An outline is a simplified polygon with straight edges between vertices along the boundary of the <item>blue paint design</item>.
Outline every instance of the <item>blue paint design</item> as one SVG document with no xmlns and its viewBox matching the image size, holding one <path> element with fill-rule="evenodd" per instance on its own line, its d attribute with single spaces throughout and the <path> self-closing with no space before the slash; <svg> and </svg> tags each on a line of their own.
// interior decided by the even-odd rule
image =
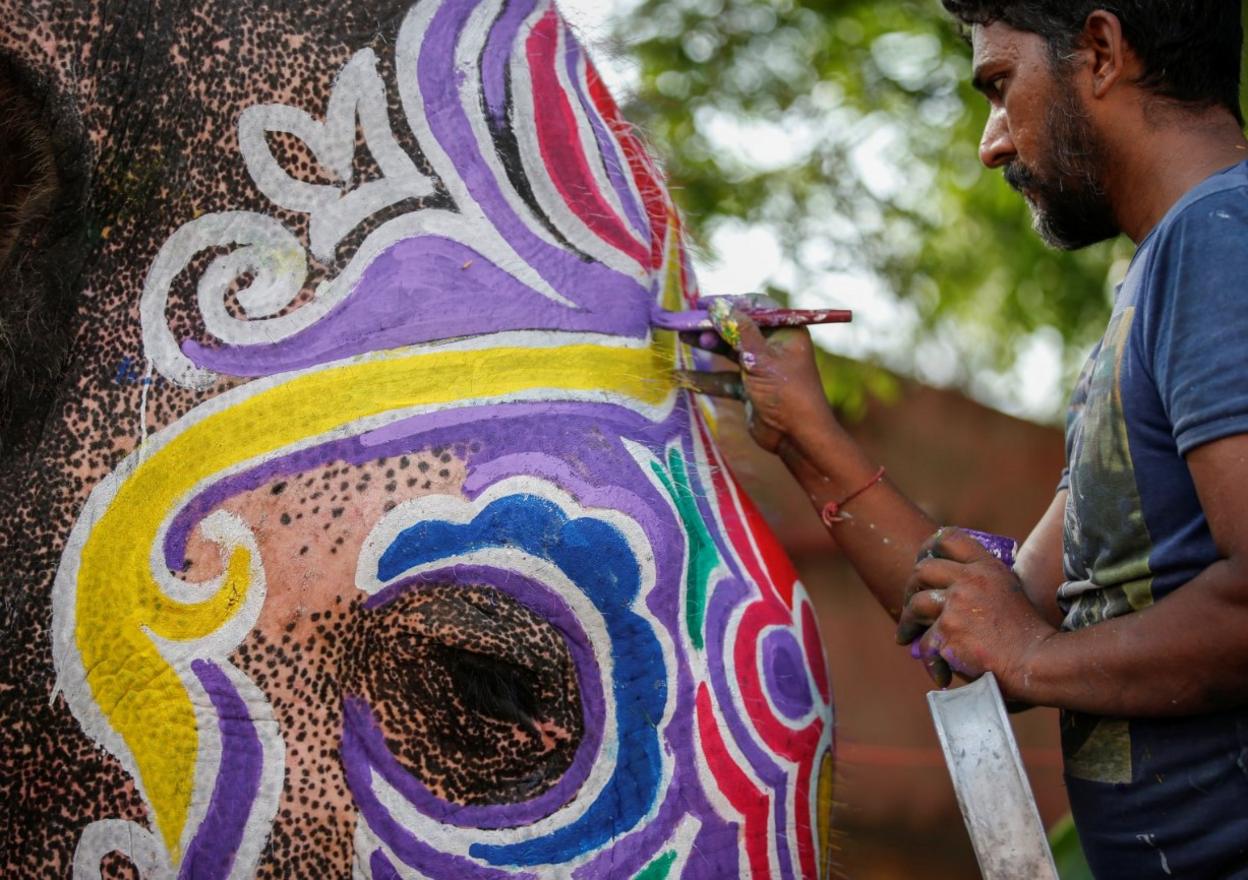
<svg viewBox="0 0 1248 880">
<path fill-rule="evenodd" d="M 402 531 L 380 557 L 377 576 L 385 583 L 417 567 L 446 558 L 489 548 L 514 548 L 555 565 L 588 597 L 606 623 L 614 667 L 613 692 L 617 710 L 618 752 L 616 768 L 596 800 L 578 820 L 546 836 L 515 845 L 473 845 L 471 855 L 491 864 L 525 866 L 562 863 L 597 849 L 640 822 L 658 798 L 662 765 L 658 726 L 666 704 L 668 677 L 661 646 L 650 624 L 630 608 L 640 592 L 640 567 L 622 532 L 607 523 L 590 517 L 569 519 L 556 504 L 533 495 L 513 495 L 493 501 L 467 525 L 435 520 L 422 522 Z"/>
</svg>

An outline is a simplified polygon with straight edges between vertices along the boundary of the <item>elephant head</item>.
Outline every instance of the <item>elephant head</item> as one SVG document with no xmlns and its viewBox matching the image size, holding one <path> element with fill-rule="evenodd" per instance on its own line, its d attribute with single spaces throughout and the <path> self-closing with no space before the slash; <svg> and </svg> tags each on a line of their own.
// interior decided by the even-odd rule
<svg viewBox="0 0 1248 880">
<path fill-rule="evenodd" d="M 61 875 L 213 878 L 292 875 L 425 878 L 816 877 L 827 869 L 832 775 L 831 696 L 811 606 L 778 545 L 727 470 L 712 440 L 713 417 L 673 383 L 671 370 L 694 356 L 671 335 L 650 329 L 653 310 L 686 308 L 698 301 L 681 225 L 656 167 L 551 0 L 420 0 L 409 8 L 372 4 L 220 4 L 202 8 L 27 5 L 5 42 L 16 85 L 56 140 L 78 144 L 47 179 L 83 220 L 71 241 L 72 343 L 38 438 L 5 458 L 13 489 L 0 518 L 30 561 L 7 574 L 31 615 L 6 648 L 6 689 L 28 695 L 11 705 L 13 868 L 59 866 Z M 36 790 L 58 793 L 52 806 L 34 804 Z"/>
</svg>

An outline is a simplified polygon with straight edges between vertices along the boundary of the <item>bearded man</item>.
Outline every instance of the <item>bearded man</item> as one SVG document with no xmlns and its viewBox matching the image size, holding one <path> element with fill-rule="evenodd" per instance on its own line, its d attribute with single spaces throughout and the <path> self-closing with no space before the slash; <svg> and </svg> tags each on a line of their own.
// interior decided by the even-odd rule
<svg viewBox="0 0 1248 880">
<path fill-rule="evenodd" d="M 1055 247 L 1072 250 L 1124 233 L 1138 245 L 1101 344 L 1094 350 L 1072 396 L 1067 429 L 1068 463 L 1052 505 L 1020 549 L 1012 572 L 961 531 L 940 529 L 899 493 L 837 423 L 824 401 L 806 333 L 785 329 L 765 338 L 738 312 L 740 374 L 691 374 L 689 380 L 708 393 L 747 396 L 755 439 L 781 456 L 811 497 L 832 534 L 883 605 L 899 618 L 898 636 L 944 685 L 953 671 L 970 679 L 992 670 L 1009 700 L 1061 708 L 1067 785 L 1080 837 L 1097 877 L 1248 877 L 1248 496 L 1248 189 L 1248 154 L 1238 96 L 1242 35 L 1240 3 L 1229 0 L 1086 2 L 1063 0 L 944 0 L 944 5 L 971 33 L 975 84 L 991 105 L 979 155 L 1029 202 L 1039 235 Z"/>
</svg>

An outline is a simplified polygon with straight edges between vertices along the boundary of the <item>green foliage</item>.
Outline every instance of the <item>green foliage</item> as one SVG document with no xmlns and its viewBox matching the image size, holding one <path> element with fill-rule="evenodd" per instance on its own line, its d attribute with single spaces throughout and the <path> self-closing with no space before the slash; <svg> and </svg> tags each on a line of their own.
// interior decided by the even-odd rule
<svg viewBox="0 0 1248 880">
<path fill-rule="evenodd" d="M 640 87 L 627 110 L 666 160 L 676 196 L 700 241 L 706 243 L 718 224 L 734 219 L 771 228 L 797 266 L 794 287 L 809 285 L 826 272 L 870 272 L 916 309 L 920 320 L 912 344 L 937 335 L 955 348 L 964 384 L 980 370 L 1004 370 L 1014 363 L 1021 341 L 1041 327 L 1058 331 L 1068 380 L 1104 328 L 1111 297 L 1111 267 L 1130 256 L 1133 247 L 1124 239 L 1071 254 L 1052 251 L 1033 233 L 1028 208 L 995 172 L 981 168 L 976 150 L 988 106 L 969 86 L 969 47 L 937 0 L 644 0 L 618 23 L 615 38 L 619 51 L 640 64 Z M 786 155 L 777 160 L 751 153 L 752 139 L 779 132 L 787 137 Z M 836 371 L 833 386 L 862 379 Z"/>
<path fill-rule="evenodd" d="M 1093 880 L 1093 876 L 1087 862 L 1071 815 L 1067 813 L 1049 831 L 1048 835 L 1059 877 L 1063 880 Z"/>
</svg>

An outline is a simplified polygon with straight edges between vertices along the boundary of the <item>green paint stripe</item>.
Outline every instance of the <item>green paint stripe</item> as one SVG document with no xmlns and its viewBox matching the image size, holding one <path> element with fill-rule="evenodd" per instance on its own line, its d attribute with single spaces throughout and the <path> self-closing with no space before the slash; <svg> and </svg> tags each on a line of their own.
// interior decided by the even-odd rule
<svg viewBox="0 0 1248 880">
<path fill-rule="evenodd" d="M 721 560 L 699 511 L 689 483 L 684 461 L 678 449 L 672 448 L 668 454 L 668 473 L 656 463 L 652 463 L 651 468 L 666 489 L 676 507 L 689 543 L 689 560 L 686 575 L 686 614 L 688 635 L 695 648 L 702 651 L 705 643 L 704 623 L 710 576 Z"/>
<path fill-rule="evenodd" d="M 666 880 L 677 855 L 675 851 L 668 851 L 654 860 L 635 876 L 633 880 Z"/>
</svg>

